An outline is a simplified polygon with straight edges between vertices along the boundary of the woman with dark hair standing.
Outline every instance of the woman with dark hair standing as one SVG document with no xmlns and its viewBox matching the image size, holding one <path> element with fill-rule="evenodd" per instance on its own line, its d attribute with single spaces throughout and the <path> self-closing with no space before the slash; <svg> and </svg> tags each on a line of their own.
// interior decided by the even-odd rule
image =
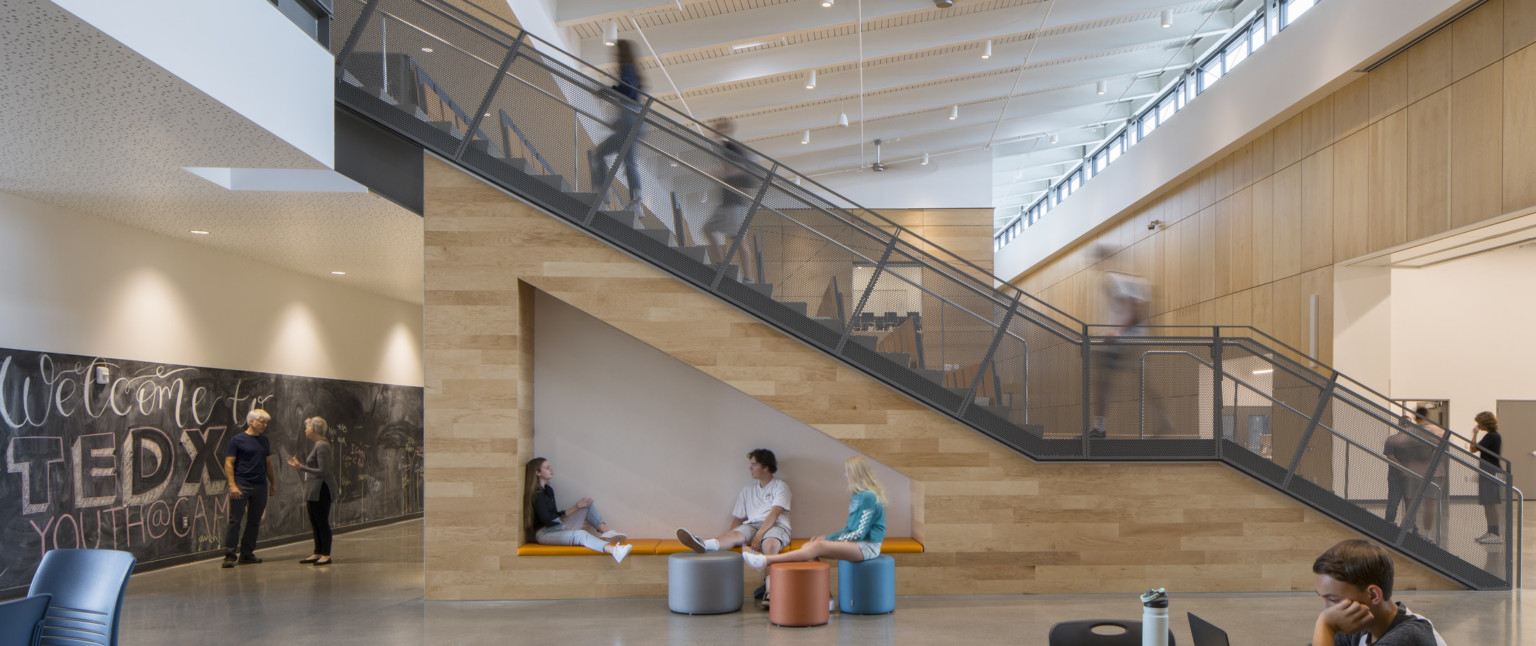
<svg viewBox="0 0 1536 646">
<path fill-rule="evenodd" d="M 620 543 L 628 538 L 624 533 L 610 530 L 599 514 L 591 498 L 583 498 L 570 508 L 562 510 L 556 505 L 553 489 L 549 483 L 554 477 L 552 462 L 537 456 L 526 464 L 526 477 L 524 509 L 525 526 L 533 543 L 548 545 L 582 546 L 597 552 L 611 554 L 616 562 L 622 562 L 634 546 Z"/>
<path fill-rule="evenodd" d="M 618 154 L 632 128 L 636 127 L 641 89 L 641 81 L 635 61 L 633 45 L 629 40 L 618 40 L 615 44 L 620 83 L 611 87 L 626 100 L 617 103 L 618 116 L 610 127 L 614 131 L 594 149 L 591 167 L 592 185 L 595 191 L 604 177 L 607 156 Z M 638 201 L 640 196 L 640 179 L 636 156 L 639 145 L 638 139 L 626 152 L 623 161 L 629 186 L 629 199 L 631 204 Z"/>
<path fill-rule="evenodd" d="M 288 465 L 302 472 L 305 487 L 307 511 L 314 537 L 315 548 L 313 555 L 299 562 L 304 564 L 327 565 L 331 563 L 332 532 L 329 523 L 330 509 L 334 494 L 337 490 L 332 462 L 332 449 L 326 438 L 328 424 L 323 418 L 316 416 L 305 420 L 305 437 L 316 444 L 302 464 L 296 456 L 288 456 Z"/>
<path fill-rule="evenodd" d="M 1478 480 L 1478 503 L 1484 506 L 1487 525 L 1487 533 L 1475 539 L 1479 544 L 1499 544 L 1505 542 L 1499 531 L 1501 523 L 1499 516 L 1500 506 L 1502 502 L 1503 484 L 1494 475 L 1499 467 L 1499 459 L 1502 449 L 1502 439 L 1498 430 L 1499 424 L 1495 414 L 1489 411 L 1484 411 L 1475 416 L 1476 427 L 1473 432 L 1474 438 L 1479 430 L 1485 433 L 1477 442 L 1477 449 L 1481 457 L 1484 469 Z"/>
</svg>

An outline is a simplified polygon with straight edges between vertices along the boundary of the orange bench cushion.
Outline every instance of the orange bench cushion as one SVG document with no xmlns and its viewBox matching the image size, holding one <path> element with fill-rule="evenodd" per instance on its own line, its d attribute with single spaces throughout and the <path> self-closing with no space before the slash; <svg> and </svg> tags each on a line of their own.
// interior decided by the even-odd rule
<svg viewBox="0 0 1536 646">
<path fill-rule="evenodd" d="M 886 539 L 880 545 L 880 554 L 923 554 L 923 544 L 911 539 Z M 675 554 L 689 551 L 676 539 L 644 539 L 654 544 L 649 551 L 641 551 L 641 546 L 635 545 L 633 554 Z M 532 548 L 547 549 L 566 549 L 561 554 L 595 554 L 591 549 L 579 548 L 553 548 L 547 545 L 536 545 Z M 805 545 L 807 539 L 793 539 L 783 551 L 793 551 Z M 518 555 L 525 555 L 524 549 L 529 547 L 525 545 L 518 549 Z M 641 543 L 641 540 L 631 540 L 631 543 Z"/>
<path fill-rule="evenodd" d="M 595 556 L 600 554 L 581 546 L 561 546 L 527 543 L 520 546 L 517 552 L 517 556 Z M 663 542 L 658 539 L 635 539 L 624 542 L 633 546 L 633 550 L 630 555 L 649 555 L 656 554 L 657 544 Z"/>
</svg>

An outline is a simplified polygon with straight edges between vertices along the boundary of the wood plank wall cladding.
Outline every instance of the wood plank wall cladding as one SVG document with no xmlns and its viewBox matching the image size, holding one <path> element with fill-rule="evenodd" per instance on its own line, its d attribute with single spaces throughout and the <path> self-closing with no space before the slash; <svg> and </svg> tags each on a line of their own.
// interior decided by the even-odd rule
<svg viewBox="0 0 1536 646">
<path fill-rule="evenodd" d="M 659 272 L 433 158 L 426 162 L 425 267 L 425 573 L 428 599 L 655 598 L 666 595 L 666 558 L 634 555 L 619 565 L 604 557 L 519 557 L 523 465 L 533 441 L 532 304 L 539 289 L 779 410 L 912 478 L 913 532 L 927 552 L 897 556 L 897 594 L 1135 593 L 1157 585 L 1184 591 L 1279 591 L 1312 589 L 1311 563 L 1317 554 L 1353 532 L 1221 464 L 1035 464 L 732 308 Z M 1397 575 L 1400 589 L 1453 589 L 1455 584 L 1402 560 Z"/>
<path fill-rule="evenodd" d="M 1332 363 L 1333 272 L 1335 264 L 1534 206 L 1536 203 L 1536 0 L 1491 0 L 1376 68 L 1153 199 L 1149 205 L 1120 215 L 1118 223 L 1054 261 L 1013 279 L 1012 283 L 1084 319 L 1103 320 L 1095 290 L 1099 268 L 1137 272 L 1154 283 L 1153 325 L 1252 325 L 1303 351 L 1309 349 L 1309 296 L 1320 296 L 1318 360 Z M 1121 251 L 1096 267 L 1095 246 L 1107 244 Z M 1155 232 L 1146 228 L 1153 219 L 1163 223 Z"/>
</svg>

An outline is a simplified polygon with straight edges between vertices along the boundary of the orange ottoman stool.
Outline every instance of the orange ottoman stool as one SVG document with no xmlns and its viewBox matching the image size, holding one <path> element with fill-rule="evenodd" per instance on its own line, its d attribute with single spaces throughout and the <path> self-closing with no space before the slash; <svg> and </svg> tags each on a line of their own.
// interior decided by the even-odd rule
<svg viewBox="0 0 1536 646">
<path fill-rule="evenodd" d="M 768 572 L 771 601 L 769 609 L 769 621 L 780 626 L 815 626 L 827 624 L 829 619 L 828 601 L 830 597 L 830 567 L 825 563 L 817 561 L 777 563 L 769 566 Z"/>
</svg>

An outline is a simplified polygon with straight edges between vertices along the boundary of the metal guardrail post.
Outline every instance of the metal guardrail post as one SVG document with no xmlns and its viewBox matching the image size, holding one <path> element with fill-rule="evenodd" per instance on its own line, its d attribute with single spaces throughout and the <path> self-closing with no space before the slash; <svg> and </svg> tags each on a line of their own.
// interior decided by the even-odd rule
<svg viewBox="0 0 1536 646">
<path fill-rule="evenodd" d="M 1082 425 L 1081 438 L 1082 457 L 1089 456 L 1089 447 L 1093 399 L 1090 373 L 1092 360 L 1091 356 L 1092 344 L 1088 326 L 1085 322 L 1082 326 L 1081 359 L 1082 363 L 1081 372 L 1082 409 L 1081 418 Z"/>
<path fill-rule="evenodd" d="M 1223 386 L 1224 379 L 1223 348 L 1221 337 L 1221 326 L 1213 326 L 1212 356 L 1213 372 L 1213 436 L 1216 459 L 1221 459 L 1222 453 L 1222 441 L 1224 437 L 1224 412 L 1225 404 Z"/>
<path fill-rule="evenodd" d="M 893 233 L 876 266 L 869 283 L 863 293 L 856 307 L 844 323 L 844 328 L 838 343 L 835 348 L 835 354 L 841 355 L 851 334 L 854 324 L 859 318 L 884 270 L 900 236 L 901 229 Z"/>
<path fill-rule="evenodd" d="M 1321 416 L 1332 397 L 1338 378 L 1338 372 L 1334 371 L 1327 384 L 1321 392 L 1318 404 L 1309 420 L 1308 425 L 1301 437 L 1296 451 L 1291 460 L 1281 484 L 1282 491 L 1287 489 L 1293 478 L 1312 436 L 1319 425 Z"/>
<path fill-rule="evenodd" d="M 511 66 L 515 61 L 528 32 L 521 32 L 508 51 L 507 55 L 496 72 L 485 96 L 478 109 L 471 114 L 471 121 L 467 126 L 465 135 L 452 158 L 456 160 L 460 160 L 468 148 L 484 117 L 488 115 L 488 110 Z M 510 154 L 509 150 L 503 154 Z"/>
<path fill-rule="evenodd" d="M 596 196 L 590 206 L 582 221 L 584 226 L 590 227 L 595 215 L 605 200 L 606 195 L 614 182 L 620 166 L 625 163 L 625 157 L 634 145 L 645 122 L 645 117 L 651 112 L 655 99 L 650 97 L 642 106 L 626 136 L 624 143 L 616 153 L 613 165 L 605 174 L 604 178 L 595 192 Z M 628 109 L 621 105 L 620 109 Z"/>
<path fill-rule="evenodd" d="M 772 181 L 781 165 L 776 160 L 767 173 L 744 217 L 742 223 L 724 257 L 714 279 L 711 284 L 711 289 L 717 289 L 730 265 L 731 259 L 736 255 L 743 245 L 743 240 L 767 192 L 772 185 Z M 741 269 L 743 273 L 747 268 L 744 263 Z M 760 274 L 757 279 L 761 281 Z"/>
<path fill-rule="evenodd" d="M 986 378 L 1000 342 L 1007 333 L 1009 325 L 1019 306 L 1020 292 L 1016 292 L 1014 300 L 1001 321 L 987 352 L 979 364 L 974 378 L 967 394 L 963 399 L 956 415 L 963 416 L 974 401 L 980 385 Z M 994 385 L 1000 389 L 1000 385 L 994 377 Z"/>
<path fill-rule="evenodd" d="M 368 0 L 343 46 L 336 56 L 336 79 L 341 80 L 344 76 L 346 68 L 345 66 L 381 0 Z M 387 79 L 383 80 L 387 87 Z"/>
</svg>

